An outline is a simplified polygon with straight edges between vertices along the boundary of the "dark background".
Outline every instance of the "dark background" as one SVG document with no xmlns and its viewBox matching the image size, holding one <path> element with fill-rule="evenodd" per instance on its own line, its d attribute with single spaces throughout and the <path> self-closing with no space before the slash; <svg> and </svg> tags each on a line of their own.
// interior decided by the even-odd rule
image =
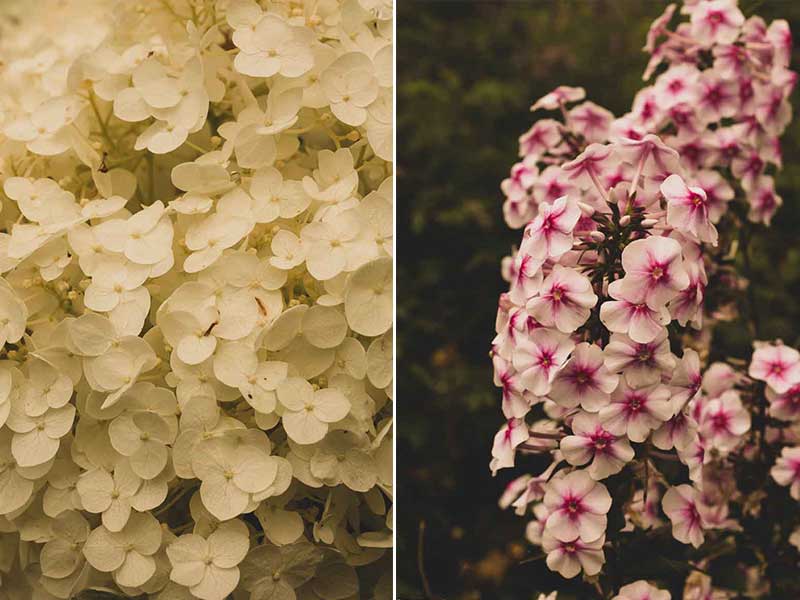
<svg viewBox="0 0 800 600">
<path fill-rule="evenodd" d="M 493 480 L 488 469 L 492 438 L 502 421 L 498 391 L 493 385 L 488 349 L 493 336 L 497 298 L 506 287 L 499 274 L 500 262 L 522 235 L 505 227 L 499 184 L 517 158 L 518 138 L 534 121 L 528 106 L 559 84 L 584 86 L 589 99 L 620 115 L 629 110 L 648 57 L 641 51 L 648 26 L 668 3 L 654 0 L 467 2 L 401 0 L 398 4 L 398 171 L 397 228 L 399 239 L 398 280 L 398 320 L 399 434 L 397 460 L 399 488 L 398 545 L 398 597 L 405 599 L 536 598 L 539 591 L 564 590 L 558 599 L 580 598 L 581 584 L 569 584 L 546 568 L 543 560 L 524 561 L 540 553 L 523 540 L 525 520 L 497 507 L 497 499 L 508 479 L 536 465 L 519 461 L 519 469 L 503 471 Z M 784 203 L 767 234 L 763 229 L 754 241 L 754 286 L 764 337 L 782 337 L 787 343 L 798 344 L 800 313 L 800 200 L 800 119 L 795 120 L 783 137 L 785 169 L 777 180 Z M 800 37 L 800 1 L 741 2 L 743 13 L 789 20 L 796 38 Z M 751 348 L 741 323 L 735 321 L 718 329 L 715 342 L 721 355 L 747 357 Z M 420 553 L 420 525 L 424 523 L 424 554 Z M 430 590 L 423 589 L 421 569 L 426 573 Z"/>
</svg>

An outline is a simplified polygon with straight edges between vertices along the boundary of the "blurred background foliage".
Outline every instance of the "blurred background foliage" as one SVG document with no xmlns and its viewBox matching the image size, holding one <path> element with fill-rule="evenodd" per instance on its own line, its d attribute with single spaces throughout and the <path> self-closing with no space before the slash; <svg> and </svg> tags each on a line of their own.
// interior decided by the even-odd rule
<svg viewBox="0 0 800 600">
<path fill-rule="evenodd" d="M 488 470 L 492 438 L 502 420 L 488 352 L 493 333 L 497 298 L 506 287 L 499 274 L 500 261 L 519 240 L 520 232 L 508 230 L 502 218 L 500 184 L 518 155 L 517 137 L 534 121 L 528 109 L 532 102 L 560 84 L 585 86 L 588 98 L 621 115 L 629 109 L 648 58 L 641 50 L 649 24 L 668 3 L 655 0 L 536 0 L 510 2 L 402 1 L 398 3 L 398 201 L 398 360 L 399 411 L 398 476 L 401 508 L 398 517 L 398 597 L 405 599 L 536 599 L 538 592 L 562 589 L 559 600 L 583 597 L 580 581 L 569 584 L 546 568 L 538 550 L 524 542 L 525 520 L 497 507 L 497 498 L 513 474 L 506 470 L 493 479 Z M 762 229 L 753 243 L 754 285 L 764 338 L 779 337 L 796 346 L 800 341 L 800 121 L 796 119 L 783 138 L 785 169 L 777 180 L 784 203 L 768 232 Z M 800 2 L 792 0 L 742 1 L 744 13 L 787 19 L 800 38 Z M 747 357 L 751 351 L 747 328 L 734 320 L 715 331 L 719 356 Z M 537 465 L 521 462 L 517 475 Z"/>
</svg>

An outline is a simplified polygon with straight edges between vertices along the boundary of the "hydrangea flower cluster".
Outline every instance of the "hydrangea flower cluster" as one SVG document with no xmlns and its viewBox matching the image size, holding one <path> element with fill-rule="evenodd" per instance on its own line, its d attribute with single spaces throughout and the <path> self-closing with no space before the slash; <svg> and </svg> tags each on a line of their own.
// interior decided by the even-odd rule
<svg viewBox="0 0 800 600">
<path fill-rule="evenodd" d="M 791 424 L 800 418 L 800 353 L 780 343 L 757 341 L 748 372 L 738 363 L 707 363 L 714 316 L 707 297 L 709 285 L 730 275 L 719 258 L 737 253 L 738 228 L 768 224 L 781 202 L 774 190 L 773 174 L 781 166 L 779 138 L 792 117 L 788 99 L 797 75 L 788 69 L 792 38 L 785 20 L 766 25 L 760 17 L 745 19 L 734 0 L 701 0 L 670 7 L 650 28 L 645 50 L 652 55 L 644 79 L 656 78 L 637 94 L 630 113 L 618 118 L 586 99 L 584 89 L 562 86 L 535 102 L 531 110 L 559 111 L 561 118 L 542 118 L 520 137 L 520 160 L 503 183 L 505 219 L 512 228 L 524 228 L 520 247 L 503 262 L 503 275 L 511 286 L 501 297 L 491 354 L 505 422 L 493 440 L 491 471 L 514 467 L 520 455 L 546 456 L 549 464 L 540 475 L 524 475 L 510 482 L 499 503 L 532 518 L 525 532 L 530 543 L 541 547 L 548 567 L 568 579 L 583 574 L 603 598 L 669 600 L 670 592 L 605 569 L 609 550 L 618 569 L 621 544 L 638 532 L 654 536 L 667 529 L 678 543 L 699 549 L 708 539 L 729 548 L 762 511 L 763 491 L 737 479 L 750 462 L 800 500 L 800 449 Z M 716 597 L 709 578 L 699 581 L 694 572 L 686 581 L 685 598 Z M 706 562 L 695 553 L 689 568 L 702 569 Z"/>
<path fill-rule="evenodd" d="M 0 588 L 9 600 L 73 598 L 93 589 L 112 597 L 221 600 L 228 597 L 341 599 L 391 596 L 392 498 L 392 253 L 392 4 L 381 0 L 305 3 L 241 0 L 164 0 L 159 2 L 49 1 L 4 4 L 0 23 L 3 87 L 0 97 L 0 274 Z"/>
</svg>

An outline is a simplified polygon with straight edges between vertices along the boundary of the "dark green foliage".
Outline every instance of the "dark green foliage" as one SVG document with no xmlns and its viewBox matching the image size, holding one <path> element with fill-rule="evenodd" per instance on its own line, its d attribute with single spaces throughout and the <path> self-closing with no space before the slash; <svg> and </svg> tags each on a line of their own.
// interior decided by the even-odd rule
<svg viewBox="0 0 800 600">
<path fill-rule="evenodd" d="M 517 139 L 533 122 L 529 104 L 559 84 L 584 86 L 590 99 L 620 115 L 629 109 L 648 57 L 640 51 L 649 24 L 667 3 L 654 0 L 574 0 L 515 2 L 422 2 L 398 1 L 398 212 L 398 456 L 398 596 L 408 600 L 425 597 L 418 566 L 419 523 L 425 521 L 423 562 L 433 597 L 535 599 L 539 591 L 564 590 L 558 600 L 596 597 L 592 587 L 575 580 L 569 583 L 547 570 L 539 550 L 524 543 L 524 519 L 497 508 L 496 499 L 513 474 L 506 470 L 493 480 L 488 470 L 492 437 L 502 421 L 497 388 L 493 386 L 488 350 L 493 336 L 497 297 L 505 288 L 499 274 L 499 261 L 519 239 L 520 232 L 507 230 L 502 217 L 499 185 L 517 156 Z M 752 233 L 751 260 L 760 339 L 782 337 L 788 344 L 800 344 L 800 196 L 800 119 L 796 119 L 783 138 L 785 169 L 777 180 L 784 204 L 769 230 L 756 226 Z M 632 533 L 621 554 L 609 553 L 610 578 L 623 576 L 620 583 L 661 574 L 676 600 L 686 574 L 685 549 L 664 530 L 655 537 Z M 749 357 L 751 338 L 747 325 L 734 320 L 717 329 L 714 358 Z M 759 3 L 756 11 L 766 19 L 786 18 L 800 39 L 800 3 L 776 0 Z M 718 576 L 737 577 L 736 560 L 746 558 L 726 549 Z M 514 473 L 539 472 L 545 465 L 532 458 L 523 458 Z M 790 499 L 775 508 L 777 514 L 798 505 Z M 748 16 L 755 7 L 744 0 L 740 3 Z M 788 569 L 782 557 L 775 568 Z"/>
</svg>

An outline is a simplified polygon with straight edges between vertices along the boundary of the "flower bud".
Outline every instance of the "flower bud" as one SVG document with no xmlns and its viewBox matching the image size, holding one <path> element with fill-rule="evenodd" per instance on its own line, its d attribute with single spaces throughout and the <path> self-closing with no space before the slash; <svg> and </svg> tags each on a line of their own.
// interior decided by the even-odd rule
<svg viewBox="0 0 800 600">
<path fill-rule="evenodd" d="M 630 224 L 631 220 L 631 219 L 630 215 L 623 215 L 620 219 L 618 224 L 622 227 L 626 227 Z"/>
</svg>

